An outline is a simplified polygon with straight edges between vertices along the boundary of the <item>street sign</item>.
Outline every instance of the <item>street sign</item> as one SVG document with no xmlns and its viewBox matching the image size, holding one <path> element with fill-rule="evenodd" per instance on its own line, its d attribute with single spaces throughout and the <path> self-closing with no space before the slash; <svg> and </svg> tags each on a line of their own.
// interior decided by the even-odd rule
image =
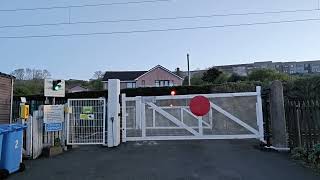
<svg viewBox="0 0 320 180">
<path fill-rule="evenodd" d="M 49 79 L 45 79 L 44 82 L 44 95 L 47 97 L 65 97 L 65 81 L 63 80 L 57 80 Z"/>
<path fill-rule="evenodd" d="M 62 123 L 48 123 L 50 124 L 45 124 L 45 131 L 47 132 L 51 132 L 60 131 L 64 128 L 62 128 Z"/>
<path fill-rule="evenodd" d="M 44 105 L 43 109 L 44 115 L 43 114 L 44 119 L 44 123 L 48 123 L 46 124 L 53 123 L 62 123 L 64 120 L 64 105 Z"/>
</svg>

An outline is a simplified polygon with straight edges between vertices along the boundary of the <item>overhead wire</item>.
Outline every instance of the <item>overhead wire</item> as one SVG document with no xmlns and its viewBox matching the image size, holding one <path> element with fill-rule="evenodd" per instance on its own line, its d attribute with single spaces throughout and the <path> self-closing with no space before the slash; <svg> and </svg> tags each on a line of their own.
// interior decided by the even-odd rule
<svg viewBox="0 0 320 180">
<path fill-rule="evenodd" d="M 0 26 L 1 29 L 6 28 L 36 27 L 47 26 L 73 25 L 78 24 L 90 24 L 109 23 L 130 22 L 149 21 L 172 20 L 184 19 L 207 18 L 219 17 L 238 16 L 256 15 L 273 14 L 291 13 L 300 12 L 305 12 L 320 11 L 320 0 L 317 0 L 319 5 L 314 9 L 304 9 L 288 10 L 274 11 L 256 12 L 240 13 L 218 14 L 201 15 L 191 16 L 162 17 L 156 18 L 127 19 L 106 20 L 90 21 L 81 21 L 71 22 L 71 8 L 93 7 L 102 6 L 120 5 L 129 4 L 151 3 L 162 2 L 168 2 L 174 0 L 144 0 L 142 1 L 116 2 L 111 3 L 89 4 L 79 5 L 59 6 L 45 7 L 29 8 L 7 9 L 0 9 L 0 12 L 23 11 L 45 10 L 54 9 L 68 9 L 68 22 L 54 23 L 30 24 L 12 25 L 8 25 Z M 80 36 L 105 35 L 118 34 L 145 33 L 154 32 L 177 31 L 189 30 L 202 29 L 208 29 L 228 27 L 250 26 L 259 25 L 275 24 L 286 23 L 303 22 L 310 21 L 319 21 L 320 19 L 315 18 L 311 19 L 302 19 L 290 20 L 278 21 L 260 22 L 252 23 L 232 24 L 218 25 L 206 26 L 186 27 L 178 28 L 156 29 L 142 30 L 122 31 L 104 32 L 82 33 L 60 34 L 38 35 L 14 36 L 0 36 L 0 39 L 14 39 L 37 38 L 59 37 Z"/>
<path fill-rule="evenodd" d="M 313 19 L 300 19 L 292 20 L 276 21 L 262 22 L 250 23 L 234 24 L 218 25 L 206 26 L 186 27 L 178 28 L 158 29 L 143 30 L 123 31 L 103 32 L 83 33 L 62 34 L 41 35 L 37 35 L 17 36 L 0 36 L 0 39 L 20 39 L 39 38 L 60 37 L 81 36 L 85 36 L 106 35 L 123 34 L 144 33 L 158 32 L 177 31 L 193 30 L 202 29 L 212 29 L 217 28 L 234 27 L 247 26 L 264 25 L 273 24 L 292 23 L 299 22 L 316 21 L 320 21 L 320 18 L 315 18 Z"/>
<path fill-rule="evenodd" d="M 52 26 L 70 25 L 83 24 L 93 24 L 110 23 L 131 22 L 150 21 L 171 20 L 188 19 L 209 18 L 219 17 L 240 16 L 259 15 L 272 14 L 295 13 L 302 12 L 309 12 L 318 11 L 318 9 L 302 9 L 290 10 L 272 11 L 258 12 L 238 13 L 218 14 L 199 15 L 191 16 L 184 16 L 168 17 L 150 18 L 130 19 L 125 19 L 107 20 L 87 21 L 80 21 L 72 22 L 70 19 L 70 8 L 69 11 L 68 22 L 52 23 L 31 24 L 12 25 L 8 25 L 0 26 L 1 29 L 8 28 L 14 28 L 31 27 Z"/>
<path fill-rule="evenodd" d="M 26 11 L 34 11 L 43 10 L 62 9 L 75 8 L 92 7 L 107 6 L 122 5 L 139 4 L 150 3 L 169 2 L 174 0 L 143 0 L 141 1 L 137 1 L 119 2 L 106 3 L 92 4 L 75 5 L 59 6 L 44 7 L 26 8 L 8 9 L 0 9 L 0 12 L 9 12 Z"/>
</svg>

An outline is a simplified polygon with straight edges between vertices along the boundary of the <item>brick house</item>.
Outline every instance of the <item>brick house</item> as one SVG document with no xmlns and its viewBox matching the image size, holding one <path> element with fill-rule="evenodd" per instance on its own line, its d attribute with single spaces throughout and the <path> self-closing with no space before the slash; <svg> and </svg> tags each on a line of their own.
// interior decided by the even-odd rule
<svg viewBox="0 0 320 180">
<path fill-rule="evenodd" d="M 12 109 L 13 89 L 13 85 L 15 77 L 0 72 L 0 124 L 5 124 L 10 123 L 10 122 L 12 119 L 11 113 Z"/>
<path fill-rule="evenodd" d="M 107 83 L 109 79 L 119 79 L 120 81 L 120 85 L 121 89 L 129 88 L 148 87 L 154 87 L 175 86 L 181 86 L 183 82 L 183 78 L 177 75 L 173 72 L 167 69 L 160 65 L 158 65 L 148 71 L 107 71 L 104 76 L 103 80 L 104 84 L 104 89 L 107 89 Z"/>
</svg>

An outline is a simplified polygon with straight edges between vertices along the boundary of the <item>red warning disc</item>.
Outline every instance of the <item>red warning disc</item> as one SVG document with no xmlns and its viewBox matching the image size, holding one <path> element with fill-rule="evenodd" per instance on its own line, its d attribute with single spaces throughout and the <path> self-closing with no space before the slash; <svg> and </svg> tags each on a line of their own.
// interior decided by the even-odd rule
<svg viewBox="0 0 320 180">
<path fill-rule="evenodd" d="M 192 98 L 189 104 L 190 109 L 193 114 L 197 116 L 203 116 L 207 114 L 209 112 L 210 108 L 210 103 L 209 99 L 203 96 L 194 96 L 196 97 Z"/>
</svg>

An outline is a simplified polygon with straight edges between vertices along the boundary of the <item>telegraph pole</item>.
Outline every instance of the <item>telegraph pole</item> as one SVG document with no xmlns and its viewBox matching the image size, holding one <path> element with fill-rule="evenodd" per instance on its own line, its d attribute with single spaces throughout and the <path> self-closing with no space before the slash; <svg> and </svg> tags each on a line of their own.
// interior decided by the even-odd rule
<svg viewBox="0 0 320 180">
<path fill-rule="evenodd" d="M 191 82 L 190 71 L 190 65 L 189 58 L 189 54 L 187 54 L 187 59 L 188 73 L 188 85 L 191 86 Z"/>
</svg>

